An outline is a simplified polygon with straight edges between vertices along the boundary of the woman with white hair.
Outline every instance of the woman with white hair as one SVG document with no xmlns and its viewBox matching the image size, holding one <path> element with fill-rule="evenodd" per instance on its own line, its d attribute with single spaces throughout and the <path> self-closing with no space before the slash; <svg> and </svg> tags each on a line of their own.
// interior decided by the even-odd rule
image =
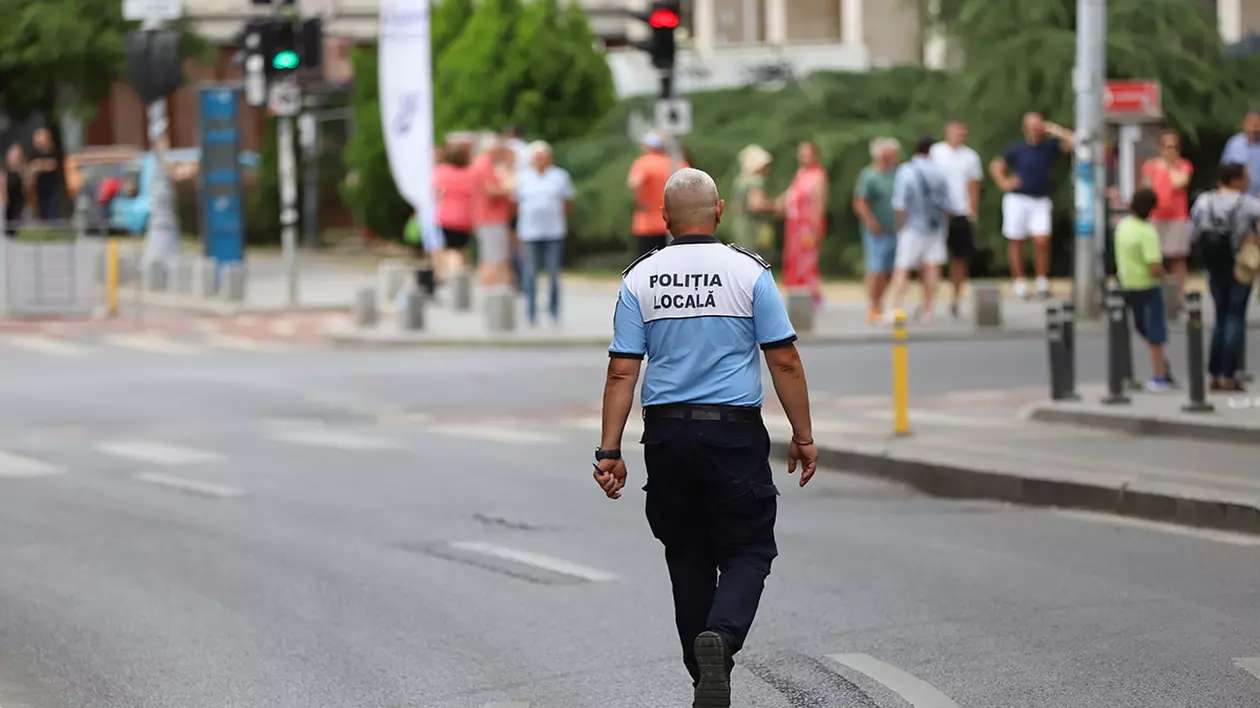
<svg viewBox="0 0 1260 708">
<path fill-rule="evenodd" d="M 865 265 L 865 280 L 868 298 L 868 322 L 879 323 L 883 316 L 883 301 L 893 271 L 897 245 L 897 224 L 892 202 L 897 166 L 900 156 L 900 143 L 893 138 L 879 138 L 872 142 L 870 148 L 872 164 L 863 169 L 859 176 L 852 203 L 854 212 L 859 219 Z"/>
<path fill-rule="evenodd" d="M 775 211 L 773 201 L 766 197 L 765 180 L 773 159 L 769 152 L 757 145 L 749 145 L 739 153 L 740 173 L 734 184 L 731 197 L 724 213 L 729 230 L 731 242 L 748 249 L 759 251 L 765 256 L 773 246 L 774 231 L 769 218 Z"/>
<path fill-rule="evenodd" d="M 522 280 L 527 303 L 527 315 L 531 325 L 535 325 L 537 320 L 536 280 L 540 267 L 546 267 L 550 287 L 549 310 L 553 324 L 559 324 L 559 284 L 564 240 L 567 230 L 567 219 L 572 211 L 575 192 L 569 173 L 553 164 L 551 147 L 546 142 L 538 141 L 530 145 L 531 167 L 518 173 L 515 193 L 518 217 L 517 230 L 522 249 Z"/>
</svg>

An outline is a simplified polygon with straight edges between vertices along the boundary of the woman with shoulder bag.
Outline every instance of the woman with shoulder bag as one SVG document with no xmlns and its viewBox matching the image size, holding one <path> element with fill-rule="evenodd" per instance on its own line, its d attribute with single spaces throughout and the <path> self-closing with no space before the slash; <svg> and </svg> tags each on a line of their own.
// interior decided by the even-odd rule
<svg viewBox="0 0 1260 708">
<path fill-rule="evenodd" d="M 1215 310 L 1215 322 L 1212 333 L 1208 367 L 1211 391 L 1243 391 L 1237 379 L 1246 328 L 1246 313 L 1257 262 L 1257 223 L 1260 219 L 1260 200 L 1245 193 L 1249 178 L 1246 167 L 1235 162 L 1222 166 L 1216 190 L 1200 195 L 1191 211 L 1192 235 L 1206 272 Z"/>
</svg>

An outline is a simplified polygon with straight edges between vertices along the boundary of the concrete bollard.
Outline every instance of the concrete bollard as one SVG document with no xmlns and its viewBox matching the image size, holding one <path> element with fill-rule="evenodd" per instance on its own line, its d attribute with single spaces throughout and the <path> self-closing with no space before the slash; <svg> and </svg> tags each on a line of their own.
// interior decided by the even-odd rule
<svg viewBox="0 0 1260 708">
<path fill-rule="evenodd" d="M 178 294 L 184 295 L 191 294 L 193 290 L 193 276 L 194 266 L 193 262 L 186 258 L 180 258 L 175 262 L 174 269 L 174 291 Z"/>
<path fill-rule="evenodd" d="M 229 302 L 242 302 L 246 299 L 247 281 L 247 272 L 244 263 L 230 263 L 223 266 L 220 273 L 222 280 L 220 291 L 224 299 Z"/>
<path fill-rule="evenodd" d="M 510 288 L 494 288 L 486 292 L 484 305 L 487 325 L 487 329 L 491 332 L 509 332 L 515 329 L 516 301 L 515 295 Z"/>
<path fill-rule="evenodd" d="M 415 289 L 410 289 L 400 295 L 401 305 L 398 311 L 398 327 L 404 331 L 418 331 L 424 329 L 424 312 L 427 295 L 422 291 Z"/>
<path fill-rule="evenodd" d="M 999 286 L 994 283 L 973 283 L 971 288 L 973 305 L 973 323 L 975 327 L 980 328 L 1000 327 L 1002 323 L 1001 304 L 1002 295 Z"/>
<path fill-rule="evenodd" d="M 787 306 L 789 320 L 795 330 L 799 333 L 811 332 L 814 328 L 816 314 L 813 293 L 807 289 L 793 289 L 788 291 Z"/>
<path fill-rule="evenodd" d="M 473 281 L 471 270 L 464 268 L 455 273 L 452 279 L 452 297 L 453 309 L 458 312 L 466 312 L 471 310 L 473 297 L 472 293 Z"/>
<path fill-rule="evenodd" d="M 191 265 L 191 291 L 194 296 L 202 298 L 212 298 L 218 290 L 217 273 L 217 262 L 214 258 L 200 257 L 193 261 Z"/>
<path fill-rule="evenodd" d="M 364 286 L 357 290 L 354 302 L 353 320 L 356 327 L 364 328 L 376 326 L 378 320 L 377 305 L 377 297 L 376 288 L 369 286 Z"/>
<path fill-rule="evenodd" d="M 133 249 L 124 249 L 120 248 L 118 259 L 118 276 L 120 284 L 134 282 L 138 279 L 139 273 L 139 254 Z"/>
<path fill-rule="evenodd" d="M 393 303 L 398 296 L 405 282 L 407 275 L 407 264 L 397 260 L 386 260 L 378 264 L 377 273 L 377 288 L 383 301 Z"/>
<path fill-rule="evenodd" d="M 167 264 L 156 260 L 145 264 L 142 276 L 142 286 L 144 290 L 151 292 L 164 292 L 168 289 L 169 283 L 168 281 L 169 273 Z"/>
<path fill-rule="evenodd" d="M 1180 317 L 1183 310 L 1183 304 L 1179 285 L 1175 279 L 1170 278 L 1165 281 L 1163 288 L 1163 295 L 1166 313 L 1166 317 L 1169 322 L 1176 322 Z"/>
</svg>

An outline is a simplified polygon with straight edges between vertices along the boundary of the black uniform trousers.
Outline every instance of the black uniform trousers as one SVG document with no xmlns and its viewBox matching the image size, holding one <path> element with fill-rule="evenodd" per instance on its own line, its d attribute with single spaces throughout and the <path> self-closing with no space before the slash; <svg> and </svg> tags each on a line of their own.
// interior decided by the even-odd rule
<svg viewBox="0 0 1260 708">
<path fill-rule="evenodd" d="M 646 515 L 654 535 L 663 543 L 672 585 L 677 626 L 685 664 L 693 679 L 698 681 L 699 670 L 693 648 L 695 637 L 705 631 L 717 631 L 733 654 L 741 649 L 749 632 L 777 549 L 774 534 L 778 492 L 772 481 L 769 463 L 770 439 L 756 409 L 741 409 L 754 420 L 701 420 L 655 416 L 651 407 L 645 410 L 644 448 L 647 473 Z"/>
</svg>

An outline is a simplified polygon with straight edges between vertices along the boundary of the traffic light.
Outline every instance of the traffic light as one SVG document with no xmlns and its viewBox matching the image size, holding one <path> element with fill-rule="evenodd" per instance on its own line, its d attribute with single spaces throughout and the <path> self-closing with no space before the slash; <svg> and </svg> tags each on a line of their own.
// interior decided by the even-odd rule
<svg viewBox="0 0 1260 708">
<path fill-rule="evenodd" d="M 274 25 L 271 35 L 270 51 L 267 60 L 268 69 L 274 74 L 297 70 L 300 64 L 298 33 L 294 23 L 282 20 Z"/>
<path fill-rule="evenodd" d="M 179 37 L 174 31 L 141 31 L 129 32 L 126 38 L 126 61 L 128 82 L 135 90 L 144 103 L 149 104 L 177 90 L 183 82 Z"/>
<path fill-rule="evenodd" d="M 675 33 L 680 23 L 681 5 L 680 0 L 655 0 L 645 19 L 651 29 L 651 38 L 647 47 L 654 67 L 664 70 L 672 70 L 675 62 L 676 44 Z"/>
<path fill-rule="evenodd" d="M 270 78 L 294 72 L 317 69 L 321 66 L 323 40 L 322 21 L 316 18 L 307 20 L 267 19 L 250 31 L 257 31 L 261 40 L 260 47 L 266 73 Z"/>
</svg>

